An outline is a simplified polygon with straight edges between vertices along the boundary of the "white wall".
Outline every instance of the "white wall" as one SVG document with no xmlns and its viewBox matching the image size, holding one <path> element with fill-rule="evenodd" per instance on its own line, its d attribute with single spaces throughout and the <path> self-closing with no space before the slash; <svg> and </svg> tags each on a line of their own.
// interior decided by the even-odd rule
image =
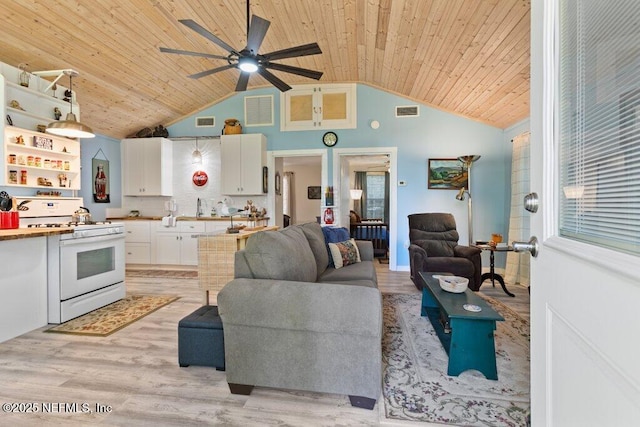
<svg viewBox="0 0 640 427">
<path fill-rule="evenodd" d="M 316 216 L 320 215 L 321 209 L 321 200 L 309 200 L 307 197 L 307 190 L 308 186 L 321 186 L 321 168 L 320 159 L 318 156 L 318 163 L 309 165 L 289 166 L 285 167 L 285 171 L 290 172 L 294 172 L 295 176 L 294 180 L 295 204 L 295 217 L 291 222 L 297 224 L 316 221 Z"/>
</svg>

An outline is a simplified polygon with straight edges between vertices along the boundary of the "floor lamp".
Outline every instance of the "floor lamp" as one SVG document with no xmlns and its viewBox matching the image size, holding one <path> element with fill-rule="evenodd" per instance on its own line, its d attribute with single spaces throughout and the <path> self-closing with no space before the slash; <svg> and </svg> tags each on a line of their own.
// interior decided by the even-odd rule
<svg viewBox="0 0 640 427">
<path fill-rule="evenodd" d="M 462 162 L 467 168 L 467 187 L 462 187 L 456 196 L 456 200 L 465 201 L 465 193 L 467 193 L 468 201 L 468 232 L 469 246 L 472 246 L 474 244 L 473 237 L 473 225 L 472 208 L 471 185 L 471 167 L 472 163 L 479 159 L 482 156 L 478 155 L 458 156 L 458 160 Z"/>
</svg>

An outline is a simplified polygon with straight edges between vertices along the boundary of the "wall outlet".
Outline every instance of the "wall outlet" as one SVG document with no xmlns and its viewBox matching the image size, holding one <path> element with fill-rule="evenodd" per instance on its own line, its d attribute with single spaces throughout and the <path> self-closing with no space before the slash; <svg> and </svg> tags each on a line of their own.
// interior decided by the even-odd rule
<svg viewBox="0 0 640 427">
<path fill-rule="evenodd" d="M 398 182 L 398 186 L 406 186 L 407 184 L 408 183 L 404 180 L 399 180 Z"/>
</svg>

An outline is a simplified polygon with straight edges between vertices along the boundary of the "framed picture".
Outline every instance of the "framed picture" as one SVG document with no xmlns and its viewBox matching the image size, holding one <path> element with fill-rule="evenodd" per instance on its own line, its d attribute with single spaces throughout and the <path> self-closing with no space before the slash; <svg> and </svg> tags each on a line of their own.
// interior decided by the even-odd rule
<svg viewBox="0 0 640 427">
<path fill-rule="evenodd" d="M 463 187 L 468 188 L 468 173 L 464 163 L 456 159 L 428 159 L 428 175 L 427 180 L 429 189 L 458 190 Z"/>
<path fill-rule="evenodd" d="M 321 190 L 321 186 L 308 186 L 308 199 L 321 199 L 321 194 L 322 196 Z"/>
<path fill-rule="evenodd" d="M 281 177 L 279 172 L 276 172 L 275 177 L 275 191 L 276 195 L 282 195 L 281 188 Z"/>
<path fill-rule="evenodd" d="M 93 194 L 93 201 L 96 203 L 110 203 L 110 178 L 109 161 L 107 160 L 94 157 L 92 160 L 92 173 L 94 177 Z"/>
<path fill-rule="evenodd" d="M 264 194 L 268 193 L 268 168 L 267 166 L 263 166 L 263 173 L 262 190 Z"/>
</svg>

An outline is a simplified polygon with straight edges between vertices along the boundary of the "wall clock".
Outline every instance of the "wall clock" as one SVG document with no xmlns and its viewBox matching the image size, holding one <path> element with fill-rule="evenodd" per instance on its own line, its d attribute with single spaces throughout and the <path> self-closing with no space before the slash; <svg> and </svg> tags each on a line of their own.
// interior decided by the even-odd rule
<svg viewBox="0 0 640 427">
<path fill-rule="evenodd" d="M 336 145 L 338 141 L 338 137 L 336 133 L 334 132 L 331 131 L 327 132 L 323 135 L 322 140 L 325 146 L 330 147 L 332 147 Z"/>
</svg>

